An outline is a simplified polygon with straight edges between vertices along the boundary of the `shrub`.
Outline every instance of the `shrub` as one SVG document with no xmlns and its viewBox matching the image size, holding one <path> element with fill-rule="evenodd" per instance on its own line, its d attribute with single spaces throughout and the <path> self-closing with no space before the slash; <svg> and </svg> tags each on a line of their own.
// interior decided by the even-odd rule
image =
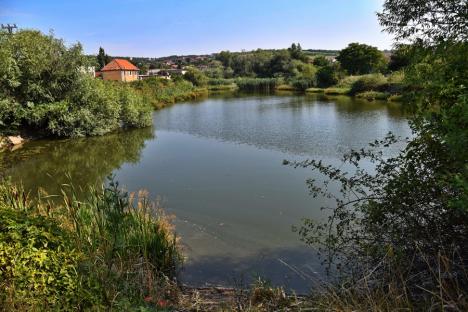
<svg viewBox="0 0 468 312">
<path fill-rule="evenodd" d="M 350 94 L 355 95 L 355 94 L 367 91 L 379 91 L 384 90 L 387 86 L 387 79 L 381 74 L 371 74 L 367 75 L 360 76 L 351 86 Z"/>
<path fill-rule="evenodd" d="M 325 56 L 321 55 L 320 55 L 313 58 L 313 65 L 321 67 L 330 65 L 330 62 Z"/>
<path fill-rule="evenodd" d="M 311 78 L 299 77 L 300 78 L 295 78 L 290 80 L 291 85 L 297 90 L 300 91 L 304 91 L 309 88 L 315 86 L 315 79 Z"/>
<path fill-rule="evenodd" d="M 0 84 L 0 95 L 8 99 L 0 101 L 0 128 L 13 129 L 24 127 L 30 127 L 37 132 L 42 132 L 47 135 L 70 137 L 102 135 L 123 127 L 143 127 L 151 124 L 151 112 L 147 103 L 137 94 L 117 83 L 111 83 L 96 79 L 92 79 L 81 72 L 82 67 L 89 65 L 79 44 L 67 48 L 61 40 L 55 38 L 51 35 L 46 36 L 38 31 L 22 30 L 14 34 L 7 35 L 0 33 Z"/>
<path fill-rule="evenodd" d="M 192 82 L 192 84 L 198 87 L 204 87 L 208 84 L 208 79 L 203 72 L 194 67 L 189 67 L 184 75 L 184 79 L 188 80 L 188 81 Z"/>
<path fill-rule="evenodd" d="M 175 274 L 176 267 L 180 260 L 176 239 L 169 218 L 148 201 L 143 192 L 136 198 L 118 188 L 118 184 L 110 181 L 108 187 L 90 188 L 78 201 L 78 195 L 72 185 L 62 191 L 61 201 L 50 202 L 45 199 L 30 200 L 23 190 L 7 184 L 0 184 L 0 304 L 4 310 L 81 310 L 90 306 L 97 310 L 101 307 L 118 308 L 127 302 L 129 306 L 136 306 L 144 303 L 144 298 L 167 299 L 168 295 L 165 291 Z"/>
<path fill-rule="evenodd" d="M 148 79 L 132 82 L 130 85 L 138 94 L 142 96 L 144 101 L 157 109 L 161 108 L 167 105 L 175 103 L 176 101 L 180 101 L 192 99 L 205 95 L 207 90 L 203 88 L 195 88 L 191 82 L 182 79 L 178 80 L 169 80 L 161 78 L 153 77 Z"/>
<path fill-rule="evenodd" d="M 389 94 L 384 92 L 374 91 L 364 91 L 366 92 L 359 93 L 355 96 L 358 98 L 361 98 L 372 101 L 373 100 L 385 100 L 389 98 Z"/>
<path fill-rule="evenodd" d="M 27 310 L 41 311 L 54 310 L 70 310 L 82 308 L 100 301 L 93 293 L 96 288 L 95 284 L 86 282 L 87 279 L 79 275 L 79 262 L 83 259 L 83 255 L 72 246 L 70 234 L 60 228 L 51 218 L 35 215 L 24 209 L 23 204 L 27 202 L 26 195 L 19 189 L 10 186 L 1 185 L 0 191 L 0 304 L 6 311 Z"/>
<path fill-rule="evenodd" d="M 26 110 L 17 102 L 11 99 L 6 98 L 4 99 L 0 99 L 0 133 L 4 133 L 9 134 L 9 132 L 14 131 L 20 127 L 24 118 L 26 114 Z"/>
<path fill-rule="evenodd" d="M 338 83 L 338 77 L 337 72 L 335 67 L 331 66 L 326 66 L 321 68 L 317 71 L 316 78 L 318 87 L 324 88 L 332 86 Z"/>
<path fill-rule="evenodd" d="M 334 87 L 330 88 L 326 88 L 324 91 L 325 94 L 332 95 L 348 95 L 350 91 L 350 89 L 348 88 L 343 88 Z"/>
<path fill-rule="evenodd" d="M 337 85 L 339 87 L 351 88 L 354 83 L 362 77 L 360 76 L 347 76 L 342 79 L 341 79 Z"/>
</svg>

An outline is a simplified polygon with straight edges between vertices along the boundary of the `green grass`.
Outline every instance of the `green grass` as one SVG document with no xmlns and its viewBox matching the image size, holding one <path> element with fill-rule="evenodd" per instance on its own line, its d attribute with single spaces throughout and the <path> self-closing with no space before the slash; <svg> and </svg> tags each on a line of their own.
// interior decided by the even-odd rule
<svg viewBox="0 0 468 312">
<path fill-rule="evenodd" d="M 238 89 L 238 88 L 237 84 L 233 83 L 229 84 L 219 85 L 208 85 L 208 87 L 207 87 L 210 92 L 213 91 L 233 91 Z"/>
<path fill-rule="evenodd" d="M 330 88 L 326 88 L 324 91 L 325 94 L 330 95 L 349 95 L 350 91 L 350 89 L 349 88 L 331 87 Z"/>
<path fill-rule="evenodd" d="M 235 81 L 241 91 L 252 92 L 267 92 L 274 91 L 277 86 L 282 84 L 284 80 L 277 78 L 237 78 Z"/>
<path fill-rule="evenodd" d="M 324 93 L 325 89 L 323 88 L 309 88 L 305 90 L 307 91 L 305 92 L 310 93 Z"/>
<path fill-rule="evenodd" d="M 160 109 L 177 102 L 190 100 L 205 96 L 208 94 L 208 89 L 195 87 L 191 82 L 182 79 L 174 80 L 170 80 L 159 78 L 150 78 L 148 79 L 132 82 L 130 85 L 142 95 L 145 101 L 147 101 L 156 109 Z"/>
<path fill-rule="evenodd" d="M 82 310 L 91 307 L 96 310 L 106 307 L 111 309 L 126 310 L 130 307 L 149 306 L 156 310 L 159 300 L 171 300 L 166 289 L 173 287 L 171 281 L 181 260 L 175 235 L 169 218 L 142 193 L 136 195 L 126 193 L 120 189 L 117 183 L 110 181 L 107 187 L 89 188 L 84 197 L 79 197 L 72 185 L 65 186 L 61 195 L 52 197 L 42 195 L 33 200 L 22 188 L 6 183 L 0 184 L 0 305 L 4 311 L 28 310 L 38 311 L 47 310 Z"/>
<path fill-rule="evenodd" d="M 391 95 L 385 92 L 371 91 L 367 91 L 365 92 L 359 93 L 355 95 L 358 98 L 365 99 L 370 101 L 377 100 L 387 100 L 390 96 Z"/>
<path fill-rule="evenodd" d="M 393 94 L 395 95 L 392 95 L 388 97 L 388 101 L 393 102 L 401 102 L 403 100 L 403 96 L 398 94 Z"/>
<path fill-rule="evenodd" d="M 276 86 L 276 90 L 279 91 L 297 91 L 297 90 L 294 86 L 286 84 L 283 84 Z"/>
</svg>

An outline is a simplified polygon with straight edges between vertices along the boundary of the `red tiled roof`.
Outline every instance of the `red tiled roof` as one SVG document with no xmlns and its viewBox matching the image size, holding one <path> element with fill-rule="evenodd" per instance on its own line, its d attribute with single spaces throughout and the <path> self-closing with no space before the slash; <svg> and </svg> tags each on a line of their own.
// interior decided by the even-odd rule
<svg viewBox="0 0 468 312">
<path fill-rule="evenodd" d="M 124 59 L 114 59 L 106 65 L 101 69 L 101 71 L 105 71 L 124 70 L 132 70 L 137 71 L 140 69 L 128 61 Z"/>
</svg>

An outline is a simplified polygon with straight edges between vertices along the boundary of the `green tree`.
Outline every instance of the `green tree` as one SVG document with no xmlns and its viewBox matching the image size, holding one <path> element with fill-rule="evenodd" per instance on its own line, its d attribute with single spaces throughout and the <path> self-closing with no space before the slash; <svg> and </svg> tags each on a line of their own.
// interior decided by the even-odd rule
<svg viewBox="0 0 468 312">
<path fill-rule="evenodd" d="M 313 65 L 321 67 L 329 65 L 331 63 L 325 56 L 321 55 L 319 55 L 313 59 Z"/>
<path fill-rule="evenodd" d="M 221 51 L 221 52 L 217 54 L 215 58 L 220 61 L 223 65 L 225 67 L 231 67 L 232 65 L 232 53 L 228 51 Z"/>
<path fill-rule="evenodd" d="M 322 88 L 324 88 L 332 86 L 337 84 L 338 82 L 338 78 L 337 69 L 336 67 L 331 65 L 320 67 L 316 75 L 317 85 Z"/>
<path fill-rule="evenodd" d="M 297 46 L 294 42 L 289 49 L 288 47 L 288 50 L 291 56 L 291 58 L 298 60 L 305 61 L 307 60 L 307 58 L 303 52 L 300 43 L 297 44 Z"/>
<path fill-rule="evenodd" d="M 378 72 L 384 69 L 386 62 L 385 58 L 382 52 L 376 48 L 368 45 L 356 43 L 350 43 L 348 47 L 340 51 L 340 52 L 336 59 L 339 61 L 342 68 L 352 75 L 357 75 L 373 73 Z"/>
<path fill-rule="evenodd" d="M 466 1 L 462 0 L 447 0 L 443 1 L 433 0 L 417 0 L 413 1 L 407 0 L 390 0 L 384 2 L 384 10 L 378 14 L 380 22 L 387 32 L 394 35 L 397 40 L 411 40 L 416 41 L 416 39 L 431 43 L 436 43 L 442 41 L 453 41 L 466 42 L 468 38 L 468 17 L 468 5 Z"/>
<path fill-rule="evenodd" d="M 111 61 L 111 57 L 110 57 L 107 55 L 102 47 L 100 47 L 99 50 L 97 57 L 96 56 L 99 67 L 99 70 L 101 70 L 105 65 Z"/>
<path fill-rule="evenodd" d="M 404 68 L 410 65 L 411 61 L 412 55 L 414 52 L 411 46 L 402 44 L 403 45 L 398 45 L 392 52 L 389 63 L 388 64 L 388 69 L 391 71 L 396 71 Z"/>
<path fill-rule="evenodd" d="M 286 50 L 281 50 L 276 53 L 275 54 L 271 60 L 269 65 L 270 71 L 270 76 L 286 76 L 286 77 L 295 75 L 294 74 L 294 66 L 292 65 L 292 61 L 290 53 Z"/>
<path fill-rule="evenodd" d="M 92 78 L 83 73 L 90 61 L 82 54 L 82 49 L 80 43 L 67 48 L 62 41 L 50 35 L 44 35 L 38 31 L 22 30 L 10 35 L 0 34 L 0 70 L 0 106 L 8 107 L 0 113 L 0 129 L 10 131 L 19 128 L 27 128 L 47 135 L 64 136 L 76 136 L 101 135 L 115 130 L 121 127 L 143 127 L 151 124 L 151 109 L 148 103 L 132 90 L 122 84 L 116 84 Z"/>
<path fill-rule="evenodd" d="M 208 79 L 205 74 L 198 69 L 194 67 L 189 67 L 184 75 L 184 79 L 185 79 L 193 83 L 193 85 L 200 87 L 203 87 L 207 85 L 208 81 Z"/>
</svg>

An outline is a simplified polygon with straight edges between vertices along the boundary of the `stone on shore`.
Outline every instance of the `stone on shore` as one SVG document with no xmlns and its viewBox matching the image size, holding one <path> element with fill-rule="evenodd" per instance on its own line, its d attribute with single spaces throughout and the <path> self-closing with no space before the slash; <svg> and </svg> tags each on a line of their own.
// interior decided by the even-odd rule
<svg viewBox="0 0 468 312">
<path fill-rule="evenodd" d="M 25 140 L 20 136 L 8 136 L 7 138 L 7 142 L 12 145 L 14 146 L 17 145 L 22 144 Z"/>
</svg>

